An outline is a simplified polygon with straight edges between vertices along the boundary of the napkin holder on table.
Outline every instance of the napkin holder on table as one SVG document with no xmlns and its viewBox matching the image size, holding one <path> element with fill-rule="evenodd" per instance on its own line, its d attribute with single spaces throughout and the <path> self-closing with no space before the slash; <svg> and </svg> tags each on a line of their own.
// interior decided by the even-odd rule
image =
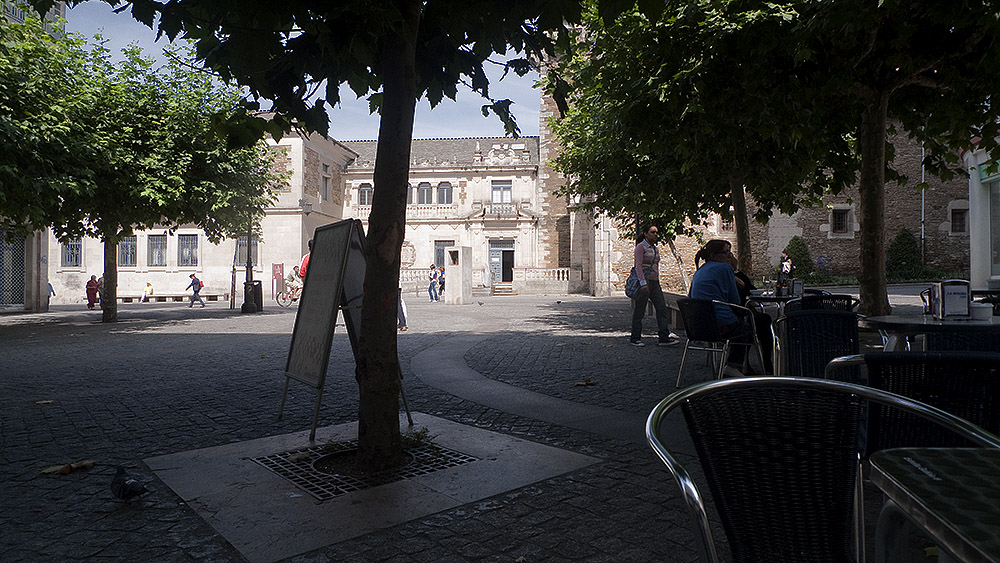
<svg viewBox="0 0 1000 563">
<path fill-rule="evenodd" d="M 968 280 L 945 280 L 931 285 L 929 298 L 931 314 L 937 319 L 970 319 L 971 288 Z"/>
</svg>

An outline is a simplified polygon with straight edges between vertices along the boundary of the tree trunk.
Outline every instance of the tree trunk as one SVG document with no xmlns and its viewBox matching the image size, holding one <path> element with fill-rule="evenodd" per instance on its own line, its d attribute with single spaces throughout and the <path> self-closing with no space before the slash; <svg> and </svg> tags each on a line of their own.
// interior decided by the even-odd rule
<svg viewBox="0 0 1000 563">
<path fill-rule="evenodd" d="M 683 293 L 687 295 L 690 285 L 687 273 L 684 267 L 684 264 L 682 259 L 676 248 L 675 241 L 673 237 L 668 241 L 668 245 L 672 253 L 680 274 L 683 287 Z"/>
<path fill-rule="evenodd" d="M 752 253 L 750 231 L 744 185 L 741 180 L 733 180 L 731 184 L 731 194 L 733 205 L 733 211 L 738 263 L 739 270 L 749 275 L 753 272 Z"/>
<path fill-rule="evenodd" d="M 360 344 L 356 377 L 360 392 L 358 436 L 358 464 L 362 470 L 377 471 L 400 463 L 402 452 L 399 419 L 400 376 L 396 337 L 396 310 L 401 248 L 404 236 L 407 185 L 416 94 L 415 45 L 422 4 L 417 0 L 397 0 L 403 19 L 399 34 L 387 41 L 382 52 L 384 88 L 374 176 L 374 192 L 367 236 L 365 290 L 363 299 Z"/>
<path fill-rule="evenodd" d="M 101 294 L 102 322 L 117 322 L 118 318 L 117 313 L 117 250 L 118 242 L 116 237 L 111 237 L 105 236 L 103 241 L 104 247 L 104 285 Z"/>
<path fill-rule="evenodd" d="M 860 199 L 860 235 L 861 269 L 858 276 L 861 305 L 858 310 L 865 315 L 884 315 L 890 312 L 887 294 L 885 264 L 885 220 L 884 216 L 885 198 L 885 148 L 889 91 L 878 91 L 863 113 L 860 138 L 861 168 L 859 187 Z"/>
</svg>

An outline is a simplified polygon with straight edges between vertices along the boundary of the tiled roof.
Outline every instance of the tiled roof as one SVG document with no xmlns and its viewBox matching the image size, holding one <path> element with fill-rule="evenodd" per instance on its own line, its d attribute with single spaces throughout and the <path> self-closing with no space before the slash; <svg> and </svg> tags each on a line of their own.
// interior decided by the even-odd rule
<svg viewBox="0 0 1000 563">
<path fill-rule="evenodd" d="M 498 165 L 522 164 L 537 165 L 539 156 L 539 140 L 536 135 L 514 139 L 507 137 L 413 139 L 411 147 L 411 164 L 412 168 L 451 166 Z M 352 167 L 373 167 L 377 141 L 343 141 L 342 144 L 359 154 Z"/>
</svg>

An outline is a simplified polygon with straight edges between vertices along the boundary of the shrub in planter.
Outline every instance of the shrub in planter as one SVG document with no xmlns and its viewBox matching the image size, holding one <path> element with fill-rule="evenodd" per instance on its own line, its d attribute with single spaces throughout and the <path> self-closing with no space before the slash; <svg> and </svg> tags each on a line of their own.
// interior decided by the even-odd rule
<svg viewBox="0 0 1000 563">
<path fill-rule="evenodd" d="M 922 260 L 919 240 L 910 230 L 903 228 L 893 238 L 886 252 L 886 276 L 889 281 L 901 281 L 918 280 L 927 276 Z"/>
<path fill-rule="evenodd" d="M 792 275 L 797 278 L 806 279 L 811 275 L 814 269 L 814 264 L 806 242 L 800 236 L 793 236 L 783 251 L 792 259 L 793 268 Z"/>
</svg>

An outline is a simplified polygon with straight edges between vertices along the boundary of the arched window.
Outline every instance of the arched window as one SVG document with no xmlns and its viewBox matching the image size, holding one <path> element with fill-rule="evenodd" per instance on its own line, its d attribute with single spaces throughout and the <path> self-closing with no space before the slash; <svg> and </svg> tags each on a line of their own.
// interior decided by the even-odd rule
<svg viewBox="0 0 1000 563">
<path fill-rule="evenodd" d="M 413 203 L 413 190 L 412 185 L 408 184 L 407 187 L 407 200 L 406 202 L 408 205 Z"/>
<path fill-rule="evenodd" d="M 358 205 L 367 206 L 372 205 L 373 191 L 372 185 L 368 183 L 364 183 L 359 186 L 358 197 Z"/>
<path fill-rule="evenodd" d="M 451 204 L 453 200 L 452 199 L 452 185 L 448 182 L 442 182 L 438 184 L 437 191 L 437 204 Z"/>
<path fill-rule="evenodd" d="M 417 190 L 418 194 L 418 204 L 433 204 L 433 193 L 432 188 L 430 183 L 425 182 L 421 182 L 418 186 Z"/>
</svg>

